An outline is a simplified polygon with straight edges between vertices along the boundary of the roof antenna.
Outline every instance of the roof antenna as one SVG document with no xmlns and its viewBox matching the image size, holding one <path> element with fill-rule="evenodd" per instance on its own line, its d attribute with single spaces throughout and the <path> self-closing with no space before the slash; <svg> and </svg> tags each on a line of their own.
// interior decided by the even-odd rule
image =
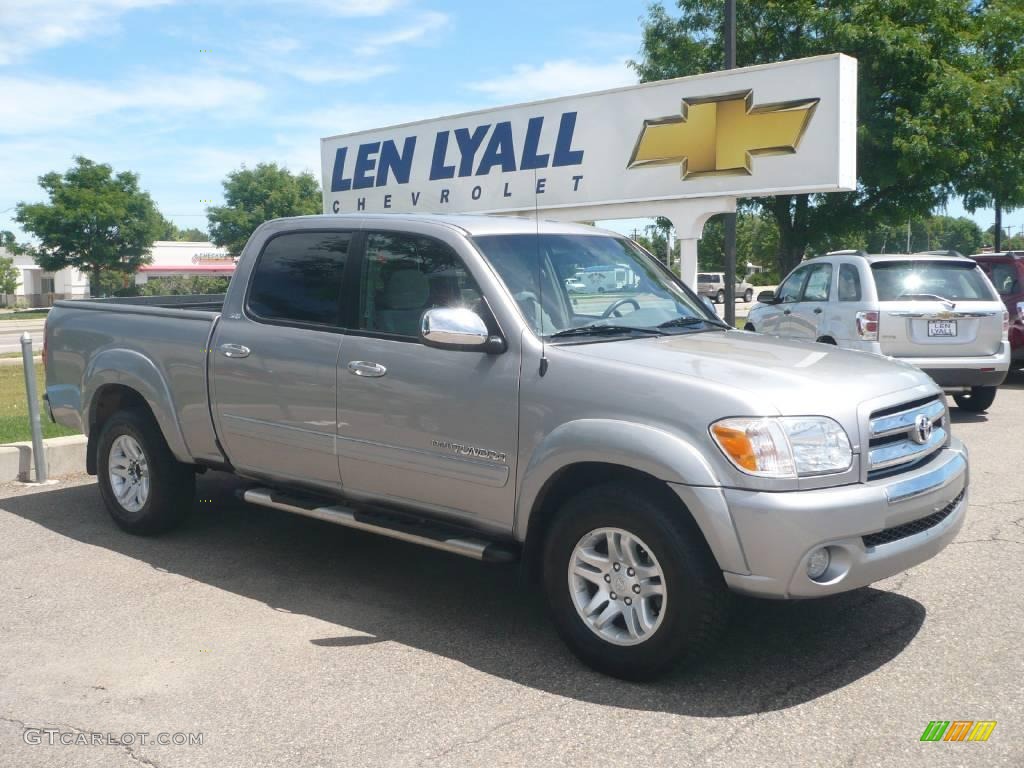
<svg viewBox="0 0 1024 768">
<path fill-rule="evenodd" d="M 539 215 L 537 189 L 537 172 L 535 168 L 533 173 L 534 179 L 535 225 L 535 236 L 538 285 L 538 299 L 537 314 L 540 331 L 541 355 L 539 366 L 539 376 L 544 377 L 548 369 L 548 361 L 546 357 L 546 352 L 544 330 L 543 285 L 544 281 L 539 236 Z"/>
</svg>

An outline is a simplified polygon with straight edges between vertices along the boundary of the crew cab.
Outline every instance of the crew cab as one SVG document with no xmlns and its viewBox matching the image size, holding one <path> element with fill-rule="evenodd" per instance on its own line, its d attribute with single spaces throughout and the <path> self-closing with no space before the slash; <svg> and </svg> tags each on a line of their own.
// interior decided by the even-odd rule
<svg viewBox="0 0 1024 768">
<path fill-rule="evenodd" d="M 1009 337 L 1012 361 L 1024 361 L 1024 252 L 1007 251 L 978 254 L 971 257 L 987 275 L 1006 306 L 1010 324 Z"/>
<path fill-rule="evenodd" d="M 928 560 L 951 542 L 965 519 L 968 488 L 968 452 L 952 434 L 943 392 L 914 366 L 820 345 L 779 340 L 726 327 L 697 295 L 649 254 L 621 235 L 585 226 L 479 216 L 394 215 L 280 218 L 260 226 L 248 241 L 226 296 L 57 301 L 46 326 L 47 401 L 55 420 L 88 434 L 87 466 L 115 523 L 130 533 L 153 534 L 181 523 L 192 508 L 196 474 L 212 469 L 235 473 L 248 502 L 491 562 L 520 561 L 529 585 L 545 596 L 556 628 L 577 655 L 595 668 L 624 678 L 644 679 L 710 648 L 724 627 L 731 592 L 771 598 L 818 598 L 861 587 Z M 568 295 L 566 280 L 584 269 L 623 266 L 635 277 L 613 295 Z"/>
<path fill-rule="evenodd" d="M 982 413 L 990 407 L 1009 369 L 1008 315 L 986 274 L 970 259 L 942 252 L 907 254 L 870 255 L 861 251 L 838 251 L 804 261 L 785 278 L 776 292 L 762 292 L 747 318 L 745 329 L 785 338 L 819 342 L 901 359 L 924 370 L 965 410 Z"/>
</svg>

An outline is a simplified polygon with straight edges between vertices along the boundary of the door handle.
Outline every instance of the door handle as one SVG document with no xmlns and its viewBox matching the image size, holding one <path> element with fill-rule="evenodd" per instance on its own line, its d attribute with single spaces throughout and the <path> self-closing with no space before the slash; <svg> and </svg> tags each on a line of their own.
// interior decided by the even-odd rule
<svg viewBox="0 0 1024 768">
<path fill-rule="evenodd" d="M 251 350 L 246 346 L 238 344 L 225 343 L 225 344 L 220 345 L 220 349 L 224 356 L 230 358 L 245 358 L 250 354 Z"/>
<path fill-rule="evenodd" d="M 363 361 L 352 361 L 347 366 L 349 371 L 354 375 L 362 377 L 380 377 L 385 375 L 387 371 L 386 367 L 378 363 Z"/>
<path fill-rule="evenodd" d="M 818 307 L 820 308 L 816 308 L 812 311 L 816 314 L 820 314 L 823 312 L 822 308 Z"/>
</svg>

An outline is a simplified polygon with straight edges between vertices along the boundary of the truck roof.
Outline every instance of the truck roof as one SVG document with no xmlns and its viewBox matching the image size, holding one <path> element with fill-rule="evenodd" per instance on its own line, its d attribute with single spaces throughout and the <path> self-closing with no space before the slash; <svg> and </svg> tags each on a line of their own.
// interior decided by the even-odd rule
<svg viewBox="0 0 1024 768">
<path fill-rule="evenodd" d="M 557 234 L 601 235 L 624 238 L 623 234 L 587 225 L 542 219 L 537 220 L 532 216 L 519 216 L 471 214 L 421 214 L 395 213 L 391 214 L 325 214 L 283 218 L 275 221 L 318 222 L 322 225 L 335 225 L 359 222 L 360 226 L 370 225 L 375 221 L 441 224 L 461 231 L 470 236 L 501 234 Z"/>
</svg>

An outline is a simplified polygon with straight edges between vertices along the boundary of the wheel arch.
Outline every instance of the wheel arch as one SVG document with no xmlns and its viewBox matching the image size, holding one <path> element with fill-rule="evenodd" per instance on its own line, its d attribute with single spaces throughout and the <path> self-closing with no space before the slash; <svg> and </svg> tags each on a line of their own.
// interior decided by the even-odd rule
<svg viewBox="0 0 1024 768">
<path fill-rule="evenodd" d="M 536 451 L 524 474 L 517 505 L 514 530 L 515 538 L 524 543 L 524 564 L 533 563 L 550 525 L 562 503 L 572 494 L 589 485 L 613 481 L 645 488 L 693 520 L 718 563 L 724 568 L 745 569 L 740 546 L 717 478 L 704 456 L 684 439 L 652 427 L 607 420 L 584 420 L 563 425 L 551 433 Z M 700 494 L 682 493 L 679 489 L 691 487 L 700 490 Z"/>
<path fill-rule="evenodd" d="M 191 458 L 177 419 L 173 397 L 162 374 L 151 360 L 138 352 L 127 350 L 110 350 L 95 356 L 84 376 L 86 384 L 83 388 L 84 416 L 83 421 L 88 434 L 87 457 L 87 471 L 95 475 L 95 451 L 100 431 L 107 418 L 122 407 L 143 407 L 156 423 L 175 458 L 188 464 Z"/>
</svg>

